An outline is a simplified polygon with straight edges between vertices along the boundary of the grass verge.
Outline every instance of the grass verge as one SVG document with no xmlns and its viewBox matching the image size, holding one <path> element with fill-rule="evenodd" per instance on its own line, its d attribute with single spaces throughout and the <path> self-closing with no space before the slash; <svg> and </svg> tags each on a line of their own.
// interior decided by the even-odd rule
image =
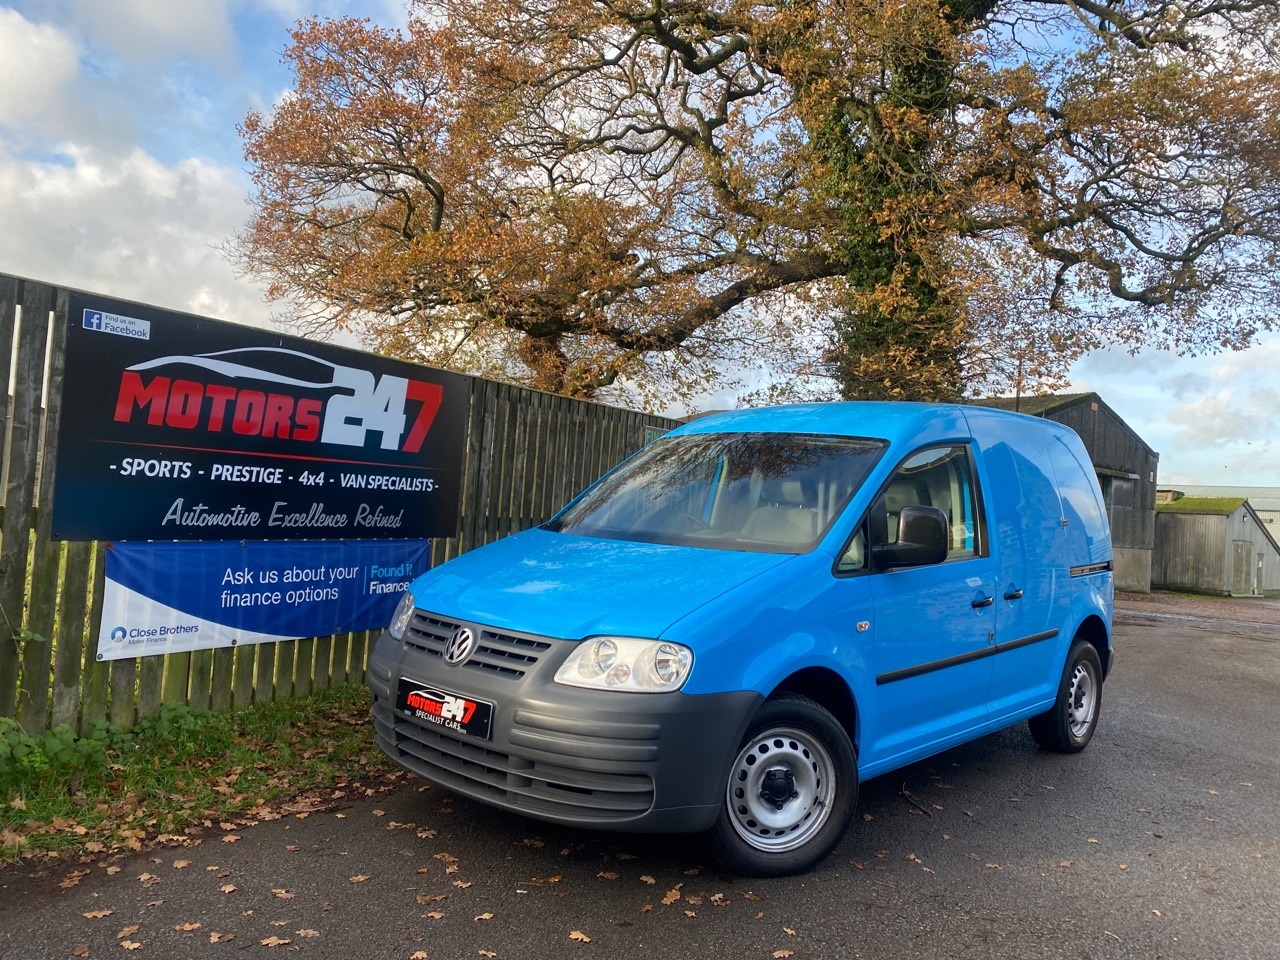
<svg viewBox="0 0 1280 960">
<path fill-rule="evenodd" d="M 100 855 L 139 850 L 154 842 L 195 842 L 209 830 L 229 831 L 249 823 L 320 809 L 349 797 L 371 795 L 389 786 L 397 769 L 374 744 L 367 689 L 352 685 L 231 713 L 194 712 L 172 703 L 128 732 L 101 725 L 89 737 L 76 737 L 64 728 L 35 738 L 26 736 L 9 721 L 0 720 L 0 863 L 65 853 Z"/>
</svg>

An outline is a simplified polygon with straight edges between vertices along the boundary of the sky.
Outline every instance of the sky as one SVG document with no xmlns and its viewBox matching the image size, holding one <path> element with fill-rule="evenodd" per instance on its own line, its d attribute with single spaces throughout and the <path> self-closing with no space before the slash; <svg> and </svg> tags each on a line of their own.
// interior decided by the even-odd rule
<svg viewBox="0 0 1280 960">
<path fill-rule="evenodd" d="M 248 219 L 249 176 L 235 127 L 250 110 L 266 111 L 289 90 L 291 77 L 279 61 L 291 26 L 302 16 L 355 15 L 392 27 L 406 19 L 402 0 L 28 0 L 0 4 L 0 271 L 260 327 L 272 325 L 272 310 L 258 286 L 239 275 L 219 249 Z M 1272 333 L 1245 351 L 1189 359 L 1153 349 L 1133 357 L 1122 351 L 1103 351 L 1082 359 L 1072 370 L 1072 391 L 1096 391 L 1160 456 L 1160 486 L 1182 483 L 1280 486 L 1280 335 Z"/>
</svg>

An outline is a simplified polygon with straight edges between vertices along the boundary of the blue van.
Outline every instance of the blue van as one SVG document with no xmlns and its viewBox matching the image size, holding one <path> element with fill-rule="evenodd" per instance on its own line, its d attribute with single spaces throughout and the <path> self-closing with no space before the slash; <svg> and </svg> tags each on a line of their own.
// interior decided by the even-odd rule
<svg viewBox="0 0 1280 960">
<path fill-rule="evenodd" d="M 368 677 L 379 746 L 406 768 L 459 794 L 544 821 L 617 830 L 707 832 L 713 851 L 729 868 L 750 875 L 782 875 L 806 869 L 831 852 L 853 816 L 859 782 L 1025 719 L 1040 746 L 1067 753 L 1084 749 L 1097 727 L 1103 682 L 1112 663 L 1112 556 L 1108 525 L 1095 475 L 1078 436 L 1053 422 L 981 407 L 891 403 L 831 403 L 746 410 L 701 418 L 649 445 L 582 493 L 548 523 L 455 558 L 414 581 L 371 653 Z"/>
</svg>

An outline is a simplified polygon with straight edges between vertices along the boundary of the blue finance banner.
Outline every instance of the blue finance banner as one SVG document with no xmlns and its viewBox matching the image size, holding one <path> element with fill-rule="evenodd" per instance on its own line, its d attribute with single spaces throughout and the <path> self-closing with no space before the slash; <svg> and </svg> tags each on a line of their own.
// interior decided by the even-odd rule
<svg viewBox="0 0 1280 960">
<path fill-rule="evenodd" d="M 161 542 L 118 542 L 106 552 L 106 585 L 98 649 L 98 661 L 320 636 L 385 627 L 407 585 L 429 567 L 429 540 L 376 541 L 240 542 L 179 543 Z"/>
</svg>

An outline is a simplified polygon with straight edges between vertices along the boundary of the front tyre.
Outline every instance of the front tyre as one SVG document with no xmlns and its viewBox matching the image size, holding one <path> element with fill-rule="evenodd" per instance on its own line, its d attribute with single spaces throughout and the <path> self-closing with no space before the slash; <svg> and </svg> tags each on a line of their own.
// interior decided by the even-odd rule
<svg viewBox="0 0 1280 960">
<path fill-rule="evenodd" d="M 842 837 L 853 814 L 858 788 L 856 757 L 847 733 L 831 713 L 814 701 L 798 694 L 779 693 L 764 703 L 750 725 L 730 771 L 719 818 L 709 833 L 709 843 L 716 856 L 734 872 L 751 876 L 780 876 L 803 872 L 825 857 Z"/>
<path fill-rule="evenodd" d="M 1089 743 L 1097 727 L 1102 700 L 1102 671 L 1099 657 L 1095 648 L 1086 641 L 1077 638 L 1070 649 L 1055 703 L 1049 710 L 1029 719 L 1030 732 L 1035 741 L 1043 748 L 1063 753 L 1078 753 Z"/>
</svg>

